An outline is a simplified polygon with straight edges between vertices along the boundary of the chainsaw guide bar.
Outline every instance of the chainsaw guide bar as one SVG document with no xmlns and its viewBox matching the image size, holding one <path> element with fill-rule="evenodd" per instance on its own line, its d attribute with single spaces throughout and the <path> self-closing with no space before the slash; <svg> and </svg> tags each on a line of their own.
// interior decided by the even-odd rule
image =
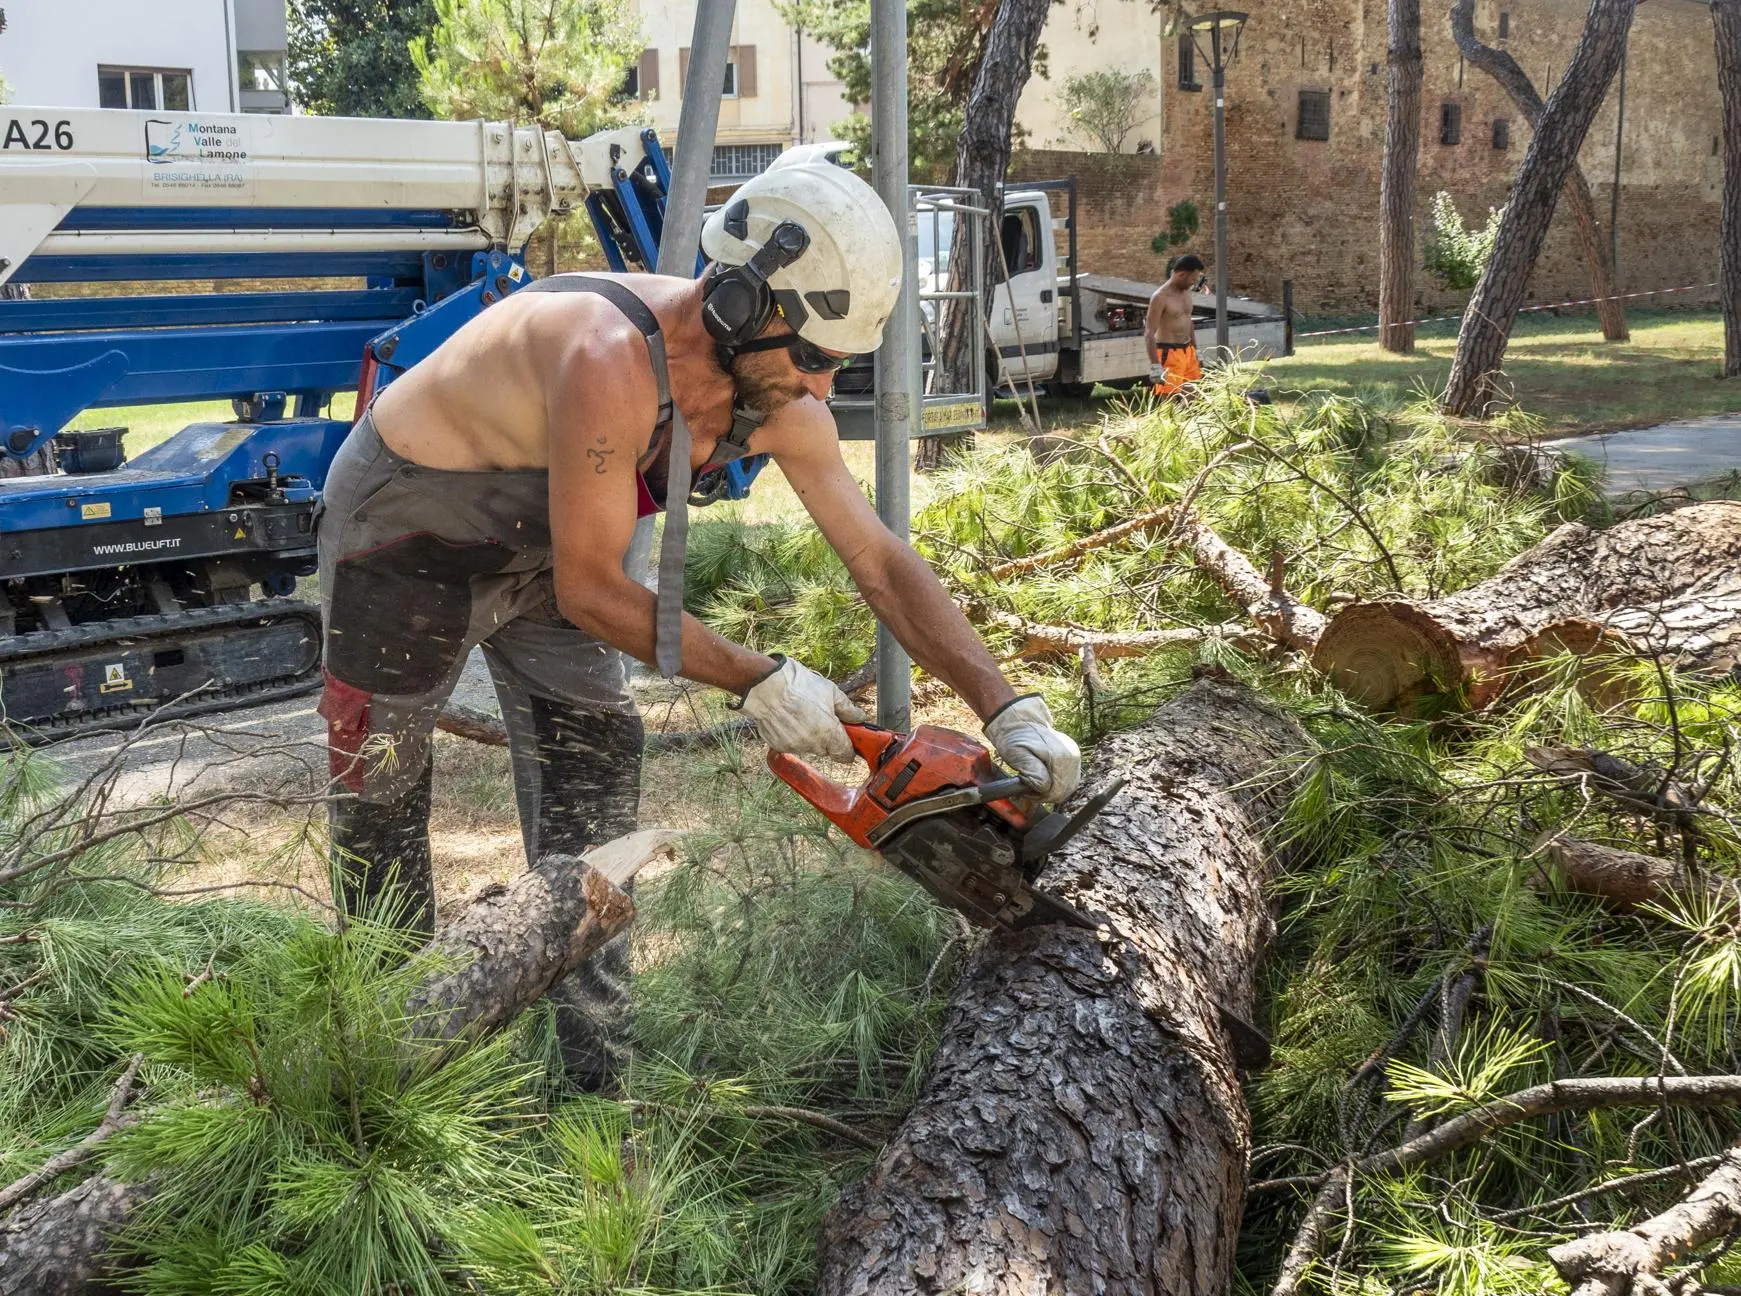
<svg viewBox="0 0 1741 1296">
<path fill-rule="evenodd" d="M 1122 779 L 1098 791 L 1072 817 L 1042 809 L 1028 794 L 1022 781 L 999 768 L 984 747 L 966 735 L 937 726 L 920 726 L 907 735 L 869 725 L 845 725 L 849 738 L 872 772 L 856 789 L 840 787 L 791 754 L 770 753 L 769 767 L 859 845 L 877 852 L 939 900 L 980 926 L 1015 930 L 1040 924 L 1063 923 L 1094 930 L 1100 925 L 1075 907 L 1033 885 L 1049 857 L 1097 815 L 1122 786 Z"/>
</svg>

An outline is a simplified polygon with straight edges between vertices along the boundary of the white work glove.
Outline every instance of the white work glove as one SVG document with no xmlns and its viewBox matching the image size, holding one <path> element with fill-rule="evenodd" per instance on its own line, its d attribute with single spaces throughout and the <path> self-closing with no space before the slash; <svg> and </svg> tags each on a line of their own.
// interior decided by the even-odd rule
<svg viewBox="0 0 1741 1296">
<path fill-rule="evenodd" d="M 776 654 L 777 668 L 754 685 L 744 696 L 741 709 L 755 721 L 758 731 L 771 750 L 802 756 L 823 756 L 842 761 L 851 760 L 856 755 L 842 723 L 865 723 L 866 715 L 834 683 L 792 659 Z"/>
<path fill-rule="evenodd" d="M 1039 800 L 1056 803 L 1065 800 L 1076 788 L 1080 780 L 1080 752 L 1074 740 L 1054 727 L 1048 708 L 1039 694 L 1020 696 L 997 711 L 984 723 L 984 733 L 1000 757 L 1032 789 Z"/>
</svg>

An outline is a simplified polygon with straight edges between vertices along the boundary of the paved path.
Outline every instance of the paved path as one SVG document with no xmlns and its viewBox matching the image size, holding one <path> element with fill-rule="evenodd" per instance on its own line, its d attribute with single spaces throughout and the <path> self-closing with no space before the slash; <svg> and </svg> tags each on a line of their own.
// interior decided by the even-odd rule
<svg viewBox="0 0 1741 1296">
<path fill-rule="evenodd" d="M 318 691 L 300 697 L 196 718 L 197 730 L 172 725 L 131 745 L 115 790 L 118 800 L 132 804 L 242 779 L 263 784 L 288 782 L 312 786 L 326 775 L 325 725 L 317 713 Z M 42 749 L 70 779 L 80 780 L 99 770 L 118 753 L 126 740 L 122 734 L 100 734 L 58 742 Z M 499 716 L 497 698 L 481 652 L 474 649 L 453 696 L 456 703 Z"/>
<path fill-rule="evenodd" d="M 1546 447 L 1592 459 L 1605 468 L 1608 493 L 1617 496 L 1636 491 L 1653 492 L 1710 481 L 1741 470 L 1741 413 L 1667 423 L 1652 427 L 1599 435 L 1564 438 L 1546 443 Z"/>
</svg>

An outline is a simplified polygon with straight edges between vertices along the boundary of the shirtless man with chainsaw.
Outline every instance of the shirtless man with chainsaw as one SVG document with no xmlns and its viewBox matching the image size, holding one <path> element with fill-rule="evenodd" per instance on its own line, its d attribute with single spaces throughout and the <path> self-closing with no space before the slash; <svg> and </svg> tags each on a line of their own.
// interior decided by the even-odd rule
<svg viewBox="0 0 1741 1296">
<path fill-rule="evenodd" d="M 954 689 L 983 720 L 990 745 L 1042 800 L 1061 801 L 1077 786 L 1080 755 L 1036 694 L 1018 697 L 926 563 L 883 527 L 844 465 L 825 397 L 846 358 L 875 349 L 898 296 L 902 249 L 893 221 L 867 184 L 832 164 L 776 164 L 707 221 L 702 246 L 713 264 L 701 281 L 651 275 L 556 275 L 505 297 L 384 391 L 358 421 L 327 476 L 319 538 L 327 674 L 322 702 L 335 778 L 353 794 L 331 811 L 340 898 L 351 909 L 385 894 L 397 922 L 427 933 L 435 922 L 428 832 L 431 731 L 472 647 L 481 645 L 503 706 L 527 859 L 586 850 L 635 826 L 643 733 L 619 652 L 735 694 L 772 750 L 848 760 L 853 751 L 842 724 L 864 716 L 832 683 L 789 658 L 770 657 L 725 640 L 679 610 L 686 504 L 742 495 L 765 456 L 778 465 L 873 610 L 921 666 Z M 613 1069 L 608 1021 L 622 1001 L 627 947 L 617 942 L 553 992 L 568 1072 L 579 1084 L 601 1084 Z M 659 596 L 637 583 L 623 566 L 639 516 L 668 511 Z"/>
<path fill-rule="evenodd" d="M 1151 364 L 1151 377 L 1154 395 L 1161 397 L 1177 395 L 1203 376 L 1195 346 L 1195 331 L 1192 310 L 1192 288 L 1204 271 L 1202 259 L 1187 253 L 1174 261 L 1167 281 L 1152 295 L 1145 318 L 1144 338 Z"/>
</svg>

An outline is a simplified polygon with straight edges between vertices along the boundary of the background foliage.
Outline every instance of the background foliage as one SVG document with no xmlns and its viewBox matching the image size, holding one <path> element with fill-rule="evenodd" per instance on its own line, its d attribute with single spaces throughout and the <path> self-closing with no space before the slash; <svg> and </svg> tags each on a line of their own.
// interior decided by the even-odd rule
<svg viewBox="0 0 1741 1296">
<path fill-rule="evenodd" d="M 433 0 L 288 0 L 288 63 L 294 101 L 305 111 L 320 115 L 367 117 L 427 118 L 430 114 L 418 89 L 418 77 L 409 48 L 424 39 L 436 23 Z"/>
</svg>

